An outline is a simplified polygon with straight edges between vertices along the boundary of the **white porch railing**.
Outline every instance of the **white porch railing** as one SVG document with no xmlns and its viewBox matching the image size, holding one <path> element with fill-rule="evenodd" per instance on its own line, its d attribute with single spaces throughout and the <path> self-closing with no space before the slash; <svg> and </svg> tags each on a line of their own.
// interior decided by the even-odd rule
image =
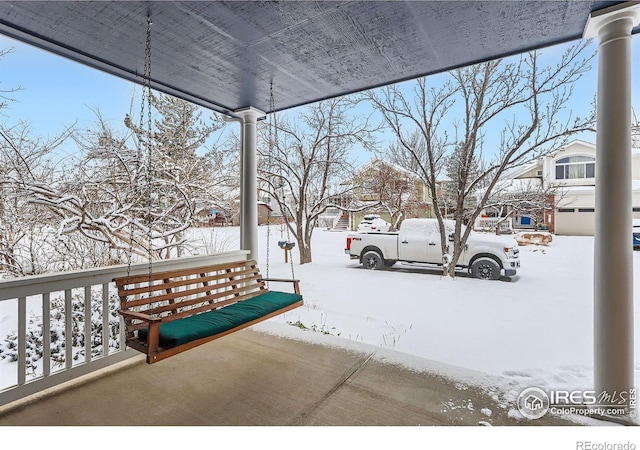
<svg viewBox="0 0 640 450">
<path fill-rule="evenodd" d="M 343 211 L 338 208 L 328 208 L 323 215 L 319 216 L 318 223 L 319 227 L 324 228 L 335 228 L 338 222 L 342 218 Z"/>
<path fill-rule="evenodd" d="M 487 231 L 495 231 L 499 225 L 501 231 L 508 231 L 512 230 L 512 219 L 510 218 L 506 219 L 498 217 L 479 217 L 475 219 L 474 230 Z"/>
<path fill-rule="evenodd" d="M 117 292 L 112 280 L 127 274 L 126 264 L 87 270 L 26 277 L 0 282 L 0 310 L 17 309 L 17 360 L 14 364 L 0 359 L 0 364 L 15 366 L 16 370 L 13 376 L 6 376 L 7 370 L 3 367 L 3 376 L 0 382 L 0 406 L 4 405 L 140 354 L 136 351 L 124 348 L 124 338 L 123 321 L 119 319 L 119 332 L 115 344 L 109 335 L 112 326 L 109 322 L 110 303 L 117 301 Z M 153 262 L 153 271 L 177 270 L 192 267 L 247 259 L 249 251 L 239 250 L 221 254 L 189 257 Z M 59 334 L 59 330 L 52 330 L 51 312 L 54 300 L 64 304 L 64 352 L 60 366 L 52 367 L 52 332 Z M 28 311 L 31 307 L 41 313 L 42 342 L 38 349 L 28 348 L 29 341 L 27 337 L 29 321 Z M 93 308 L 96 302 L 101 303 L 102 323 L 99 329 L 100 336 L 96 336 L 97 331 L 92 333 L 91 320 Z M 131 265 L 131 275 L 148 273 L 149 268 L 148 262 Z M 83 314 L 85 327 L 74 326 L 73 314 Z M 81 359 L 77 357 L 78 348 L 73 345 L 74 341 L 84 341 L 84 355 Z M 0 339 L 4 339 L 8 333 L 15 333 L 16 329 L 7 329 L 6 323 L 0 329 Z M 95 337 L 102 342 L 101 349 L 91 345 Z M 33 352 L 37 352 L 37 370 L 29 362 L 34 360 Z M 78 312 L 78 298 L 82 306 Z"/>
</svg>

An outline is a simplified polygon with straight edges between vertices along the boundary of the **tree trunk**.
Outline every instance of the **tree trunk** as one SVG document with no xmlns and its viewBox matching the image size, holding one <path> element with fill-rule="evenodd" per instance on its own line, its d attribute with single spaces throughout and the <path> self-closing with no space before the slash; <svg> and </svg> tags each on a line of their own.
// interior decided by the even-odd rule
<svg viewBox="0 0 640 450">
<path fill-rule="evenodd" d="M 312 260 L 311 251 L 311 247 L 310 238 L 307 238 L 307 234 L 303 224 L 302 215 L 299 209 L 296 215 L 296 239 L 298 244 L 299 250 L 299 262 L 302 266 L 302 264 L 310 263 Z"/>
<path fill-rule="evenodd" d="M 300 265 L 301 264 L 311 263 L 312 261 L 311 245 L 306 243 L 299 246 L 300 261 Z"/>
<path fill-rule="evenodd" d="M 453 278 L 457 277 L 455 271 L 457 263 L 459 260 L 462 253 L 463 247 L 458 241 L 453 246 L 453 250 L 450 254 L 450 259 L 448 269 L 448 275 Z"/>
</svg>

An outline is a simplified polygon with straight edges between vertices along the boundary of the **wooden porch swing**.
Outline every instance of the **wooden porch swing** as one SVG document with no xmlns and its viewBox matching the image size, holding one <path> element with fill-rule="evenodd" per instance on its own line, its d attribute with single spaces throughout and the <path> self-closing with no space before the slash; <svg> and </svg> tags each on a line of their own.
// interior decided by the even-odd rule
<svg viewBox="0 0 640 450">
<path fill-rule="evenodd" d="M 132 227 L 127 275 L 114 279 L 120 300 L 120 313 L 124 318 L 126 345 L 145 354 L 147 363 L 151 364 L 276 316 L 303 305 L 303 300 L 297 279 L 290 279 L 263 278 L 254 260 L 244 260 L 171 271 L 154 272 L 152 268 L 153 237 L 151 233 L 152 224 L 148 222 L 149 274 L 131 276 L 131 258 L 134 237 Z M 151 22 L 148 18 L 143 86 L 141 123 L 144 116 L 145 98 L 150 112 L 151 83 L 150 71 L 151 55 L 150 48 Z M 283 282 L 292 283 L 294 292 L 271 291 L 268 287 L 268 282 Z M 146 145 L 149 171 L 151 170 L 151 144 L 147 138 Z M 151 195 L 151 172 L 148 173 L 148 195 Z M 151 136 L 151 120 L 149 116 L 148 131 Z M 267 251 L 267 272 L 269 255 Z"/>
</svg>

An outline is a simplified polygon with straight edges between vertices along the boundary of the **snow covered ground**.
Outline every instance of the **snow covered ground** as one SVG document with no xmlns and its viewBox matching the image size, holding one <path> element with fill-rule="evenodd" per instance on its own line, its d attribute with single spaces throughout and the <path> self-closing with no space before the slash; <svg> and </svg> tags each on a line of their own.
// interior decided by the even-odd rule
<svg viewBox="0 0 640 450">
<path fill-rule="evenodd" d="M 295 277 L 300 279 L 305 306 L 256 326 L 259 330 L 303 340 L 348 347 L 361 343 L 380 347 L 382 353 L 397 352 L 398 358 L 416 356 L 434 361 L 446 370 L 456 370 L 454 366 L 484 373 L 503 390 L 506 398 L 515 398 L 523 388 L 535 386 L 551 389 L 593 389 L 593 237 L 555 236 L 549 247 L 521 246 L 521 268 L 517 277 L 510 281 L 484 281 L 461 276 L 455 279 L 440 276 L 436 270 L 419 269 L 399 264 L 388 270 L 378 271 L 365 270 L 343 253 L 347 233 L 316 229 L 313 239 L 313 263 L 301 266 L 297 264 L 297 251 L 293 251 Z M 269 265 L 266 258 L 266 226 L 259 229 L 260 246 L 259 263 L 264 275 L 280 277 L 291 277 L 291 265 L 284 262 L 284 253 L 276 243 L 286 236 L 274 226 L 269 241 Z M 225 245 L 227 250 L 238 247 L 239 228 L 194 229 L 194 238 Z M 635 327 L 640 330 L 640 270 L 635 270 Z M 634 265 L 640 268 L 640 252 L 634 252 Z M 640 344 L 636 338 L 636 361 L 640 361 Z M 636 380 L 640 380 L 640 364 L 636 364 Z M 0 360 L 0 369 L 8 363 Z M 3 336 L 8 331 L 0 329 Z"/>
<path fill-rule="evenodd" d="M 488 374 L 503 390 L 506 398 L 515 399 L 522 389 L 533 386 L 549 389 L 593 389 L 593 237 L 555 236 L 550 246 L 520 246 L 522 268 L 512 281 L 484 281 L 461 276 L 455 279 L 440 276 L 437 270 L 428 270 L 400 264 L 383 271 L 368 271 L 344 254 L 346 233 L 317 229 L 312 240 L 313 264 L 294 266 L 296 277 L 300 279 L 306 305 L 256 328 L 280 334 L 286 331 L 274 323 L 297 323 L 307 328 L 306 332 L 285 332 L 288 336 L 339 345 L 341 341 L 362 342 L 442 363 Z M 291 276 L 291 267 L 285 264 L 283 252 L 276 245 L 281 235 L 271 233 L 269 264 L 271 275 Z M 640 271 L 635 270 L 635 329 L 640 330 Z M 261 250 L 259 260 L 263 273 L 266 269 L 266 228 L 260 228 Z M 635 357 L 636 363 L 636 380 L 640 380 L 640 343 L 636 333 Z M 640 267 L 640 252 L 634 252 L 634 267 Z M 217 229 L 218 233 L 237 233 L 236 229 Z"/>
<path fill-rule="evenodd" d="M 344 253 L 346 233 L 318 230 L 314 234 L 312 264 L 294 267 L 296 277 L 300 279 L 306 305 L 277 320 L 299 322 L 308 328 L 314 328 L 348 340 L 364 342 L 432 360 L 496 375 L 526 387 L 534 385 L 556 389 L 592 388 L 593 350 L 593 237 L 555 236 L 549 247 L 521 246 L 521 270 L 512 281 L 484 281 L 461 276 L 455 279 L 440 276 L 437 272 L 399 264 L 388 270 L 372 271 L 362 269 L 356 260 L 351 260 Z M 270 270 L 277 275 L 290 275 L 290 268 L 284 264 L 283 252 L 274 242 L 270 247 Z M 640 270 L 635 275 L 636 330 L 640 328 Z M 265 251 L 259 257 L 263 272 L 266 266 Z M 634 252 L 635 267 L 640 266 L 640 252 Z M 636 345 L 636 360 L 640 360 L 640 345 Z M 636 377 L 640 376 L 640 364 L 636 364 Z M 219 230 L 227 233 L 235 230 Z"/>
</svg>

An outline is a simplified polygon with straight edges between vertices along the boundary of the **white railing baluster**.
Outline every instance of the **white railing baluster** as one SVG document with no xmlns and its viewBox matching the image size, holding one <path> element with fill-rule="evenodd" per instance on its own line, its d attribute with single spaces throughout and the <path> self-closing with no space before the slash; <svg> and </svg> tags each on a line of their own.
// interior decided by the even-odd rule
<svg viewBox="0 0 640 450">
<path fill-rule="evenodd" d="M 18 385 L 20 386 L 26 384 L 26 330 L 27 318 L 26 297 L 20 297 L 18 300 L 18 373 Z"/>
<path fill-rule="evenodd" d="M 51 372 L 51 314 L 50 293 L 47 292 L 42 295 L 42 299 L 43 343 L 43 377 L 48 377 Z"/>
<path fill-rule="evenodd" d="M 89 363 L 91 359 L 92 347 L 92 290 L 92 286 L 85 286 L 84 291 L 84 327 L 85 349 L 85 362 Z"/>
<path fill-rule="evenodd" d="M 103 283 L 102 288 L 102 338 L 103 356 L 107 356 L 109 352 L 110 324 L 109 323 L 110 316 L 109 301 L 109 283 Z"/>
<path fill-rule="evenodd" d="M 72 289 L 66 289 L 65 292 L 65 367 L 68 371 L 72 366 L 73 350 L 73 320 L 72 301 Z"/>
</svg>

